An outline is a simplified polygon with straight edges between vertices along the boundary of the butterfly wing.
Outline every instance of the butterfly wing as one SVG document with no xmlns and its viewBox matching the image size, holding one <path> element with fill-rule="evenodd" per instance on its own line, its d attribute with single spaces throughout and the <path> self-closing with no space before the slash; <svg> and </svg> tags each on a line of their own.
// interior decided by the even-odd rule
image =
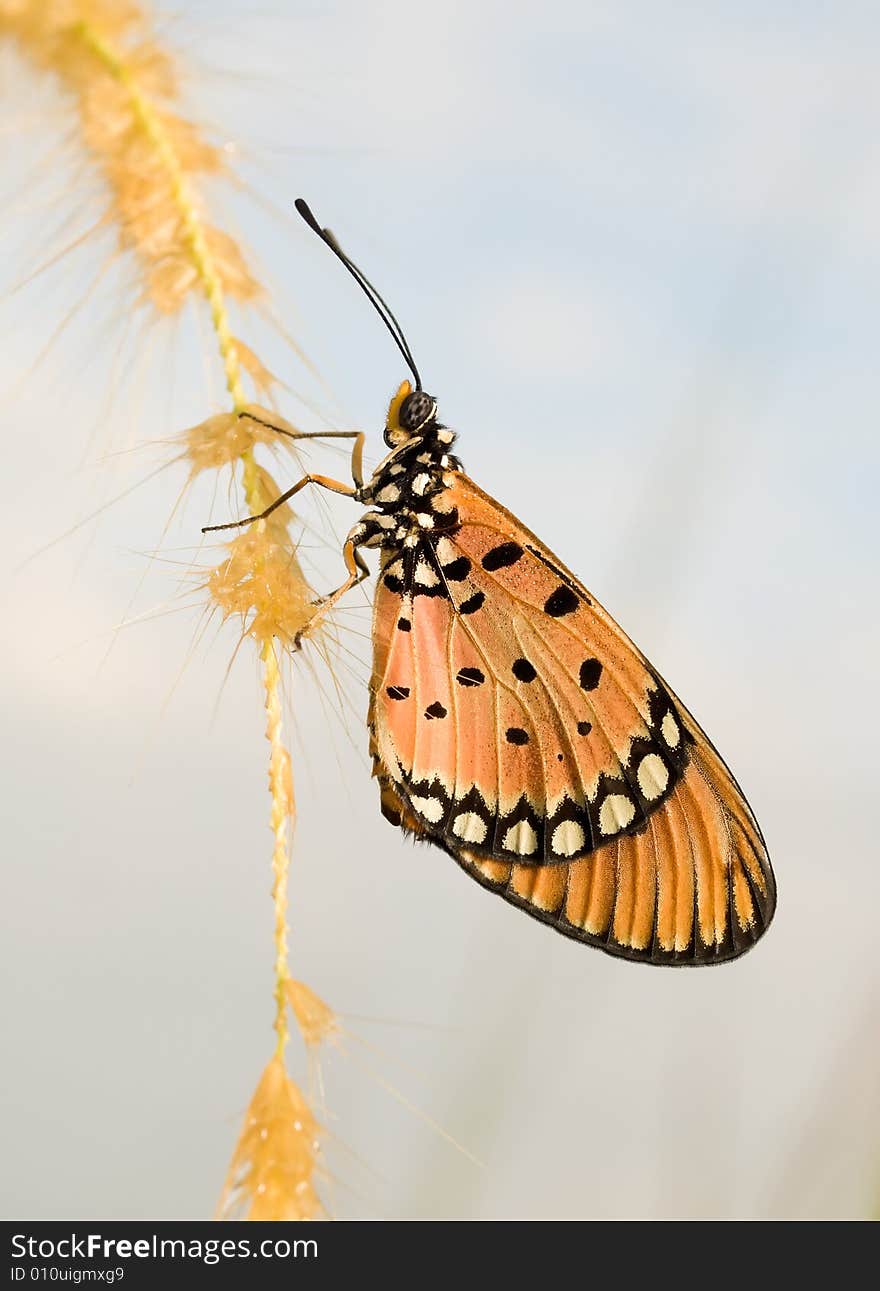
<svg viewBox="0 0 880 1291">
<path fill-rule="evenodd" d="M 447 493 L 459 524 L 391 556 L 380 576 L 375 609 L 370 728 L 384 811 L 395 823 L 444 847 L 478 881 L 563 933 L 623 956 L 659 963 L 717 962 L 743 953 L 767 928 L 775 905 L 775 884 L 760 830 L 733 777 L 701 729 L 606 611 L 530 532 L 460 472 L 454 472 Z"/>
</svg>

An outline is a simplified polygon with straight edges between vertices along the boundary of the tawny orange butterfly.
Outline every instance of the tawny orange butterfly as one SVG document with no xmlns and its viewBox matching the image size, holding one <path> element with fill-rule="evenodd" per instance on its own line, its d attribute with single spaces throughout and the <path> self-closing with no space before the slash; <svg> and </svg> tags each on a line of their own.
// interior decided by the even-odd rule
<svg viewBox="0 0 880 1291">
<path fill-rule="evenodd" d="M 380 569 L 374 607 L 369 713 L 371 752 L 384 815 L 393 824 L 446 850 L 477 881 L 557 931 L 618 956 L 654 964 L 701 965 L 733 959 L 752 946 L 769 925 L 775 906 L 775 882 L 761 830 L 730 771 L 697 722 L 604 608 L 531 531 L 465 475 L 453 448 L 457 436 L 440 422 L 436 400 L 426 393 L 399 324 L 381 297 L 300 198 L 296 208 L 354 276 L 383 319 L 412 373 L 391 400 L 384 435 L 389 452 L 366 483 L 360 470 L 364 434 L 353 434 L 352 486 L 309 474 L 284 493 L 263 516 L 311 482 L 350 496 L 369 507 L 344 542 L 347 581 L 316 608 L 321 616 L 352 586 L 370 574 L 360 549 L 380 548 Z"/>
</svg>

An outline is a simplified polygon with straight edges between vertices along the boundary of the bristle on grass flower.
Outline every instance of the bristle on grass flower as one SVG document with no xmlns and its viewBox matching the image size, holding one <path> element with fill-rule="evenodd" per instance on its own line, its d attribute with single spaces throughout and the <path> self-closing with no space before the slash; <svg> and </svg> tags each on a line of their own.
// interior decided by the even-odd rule
<svg viewBox="0 0 880 1291">
<path fill-rule="evenodd" d="M 106 181 L 107 195 L 103 224 L 117 226 L 121 251 L 133 255 L 140 281 L 138 299 L 162 314 L 177 314 L 190 297 L 207 304 L 231 405 L 230 410 L 207 419 L 183 435 L 191 481 L 204 470 L 241 466 L 245 501 L 251 515 L 265 509 L 280 492 L 270 474 L 254 460 L 256 444 L 278 444 L 277 432 L 242 414 L 248 411 L 292 433 L 294 428 L 246 401 L 245 376 L 258 394 L 268 398 L 277 382 L 255 353 L 232 334 L 227 302 L 251 303 L 264 292 L 234 240 L 207 221 L 200 180 L 227 172 L 225 155 L 176 111 L 177 81 L 173 62 L 155 39 L 145 9 L 131 0 L 0 0 L 0 37 L 11 38 L 23 56 L 39 69 L 52 73 L 77 104 L 80 140 Z M 240 615 L 246 633 L 258 642 L 263 669 L 271 810 L 274 921 L 276 1050 L 252 1099 L 220 1204 L 220 1215 L 241 1214 L 250 1219 L 302 1219 L 322 1213 L 313 1184 L 318 1152 L 318 1127 L 305 1099 L 284 1069 L 290 1005 L 286 912 L 290 825 L 295 809 L 291 764 L 283 733 L 280 673 L 276 648 L 293 643 L 311 615 L 313 594 L 302 572 L 288 528 L 293 512 L 281 506 L 272 516 L 237 534 L 228 544 L 226 558 L 209 573 L 203 584 L 223 616 Z"/>
</svg>

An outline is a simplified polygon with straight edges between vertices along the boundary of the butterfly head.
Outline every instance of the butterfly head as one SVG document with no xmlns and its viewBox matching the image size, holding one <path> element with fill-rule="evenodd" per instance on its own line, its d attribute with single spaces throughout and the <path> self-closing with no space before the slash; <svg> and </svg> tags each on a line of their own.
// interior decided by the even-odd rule
<svg viewBox="0 0 880 1291">
<path fill-rule="evenodd" d="M 409 381 L 404 380 L 391 401 L 387 417 L 384 438 L 389 447 L 397 447 L 415 436 L 422 436 L 436 420 L 437 404 L 433 397 L 420 389 L 414 389 Z"/>
</svg>

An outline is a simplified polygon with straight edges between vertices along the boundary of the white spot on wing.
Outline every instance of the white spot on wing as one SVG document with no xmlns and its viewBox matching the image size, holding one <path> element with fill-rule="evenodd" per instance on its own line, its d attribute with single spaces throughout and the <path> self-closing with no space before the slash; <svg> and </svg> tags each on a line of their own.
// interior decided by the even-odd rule
<svg viewBox="0 0 880 1291">
<path fill-rule="evenodd" d="M 670 748 L 676 748 L 680 740 L 680 730 L 675 718 L 671 712 L 667 712 L 661 724 L 661 733 L 665 741 Z"/>
<path fill-rule="evenodd" d="M 414 477 L 411 486 L 412 492 L 418 496 L 422 496 L 431 483 L 431 478 L 429 474 L 425 473 L 420 473 Z"/>
<path fill-rule="evenodd" d="M 465 812 L 455 818 L 452 828 L 454 833 L 465 842 L 480 844 L 484 842 L 488 831 L 486 822 L 475 812 Z"/>
<path fill-rule="evenodd" d="M 577 821 L 564 820 L 554 829 L 551 839 L 551 848 L 557 855 L 570 856 L 582 849 L 585 842 L 585 835 L 582 827 Z"/>
<path fill-rule="evenodd" d="M 452 562 L 456 557 L 456 549 L 447 537 L 442 536 L 437 540 L 436 549 L 437 555 L 440 563 L 444 565 Z"/>
<path fill-rule="evenodd" d="M 437 797 L 422 797 L 414 796 L 411 800 L 412 807 L 427 820 L 433 823 L 437 823 L 442 819 L 444 812 L 444 803 Z"/>
<path fill-rule="evenodd" d="M 417 561 L 414 579 L 415 583 L 420 586 L 427 587 L 435 587 L 439 582 L 439 578 L 436 572 L 430 564 L 422 557 Z"/>
<path fill-rule="evenodd" d="M 611 794 L 604 799 L 600 809 L 599 818 L 600 828 L 603 834 L 612 835 L 629 825 L 635 816 L 635 807 L 631 800 L 624 795 L 618 794 Z"/>
<path fill-rule="evenodd" d="M 376 495 L 376 500 L 381 503 L 393 503 L 398 501 L 400 497 L 400 489 L 398 485 L 394 484 L 386 484 Z"/>
<path fill-rule="evenodd" d="M 648 801 L 652 801 L 660 796 L 666 788 L 669 780 L 669 774 L 668 769 L 662 759 L 655 753 L 648 753 L 639 764 L 637 774 L 639 786 L 644 796 Z"/>
<path fill-rule="evenodd" d="M 537 850 L 538 838 L 536 832 L 528 821 L 522 820 L 509 827 L 503 836 L 502 843 L 503 849 L 524 856 L 531 855 Z"/>
</svg>

